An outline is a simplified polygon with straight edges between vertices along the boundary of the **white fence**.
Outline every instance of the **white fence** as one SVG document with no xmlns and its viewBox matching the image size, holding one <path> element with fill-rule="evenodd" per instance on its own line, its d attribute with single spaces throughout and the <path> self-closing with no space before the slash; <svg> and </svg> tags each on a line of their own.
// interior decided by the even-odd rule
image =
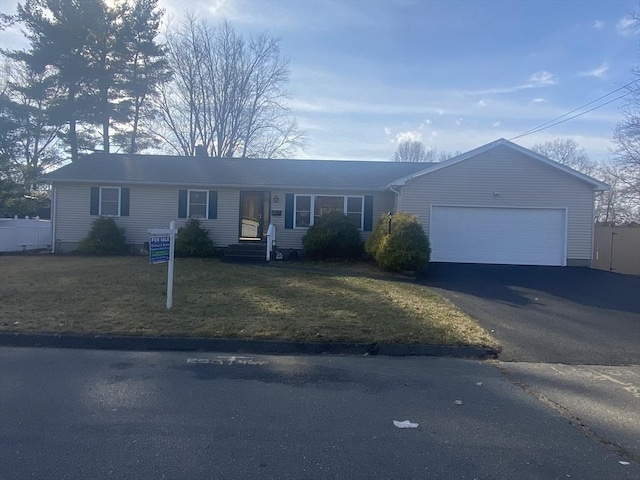
<svg viewBox="0 0 640 480">
<path fill-rule="evenodd" d="M 51 222 L 48 220 L 41 220 L 36 217 L 35 219 L 20 219 L 16 218 L 10 219 L 0 219 L 0 252 L 12 252 L 46 248 L 51 247 L 52 241 Z"/>
</svg>

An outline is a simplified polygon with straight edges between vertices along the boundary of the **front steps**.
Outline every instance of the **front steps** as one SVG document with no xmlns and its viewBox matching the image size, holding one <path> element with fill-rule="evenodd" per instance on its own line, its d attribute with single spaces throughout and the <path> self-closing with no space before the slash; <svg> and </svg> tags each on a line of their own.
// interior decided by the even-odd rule
<svg viewBox="0 0 640 480">
<path fill-rule="evenodd" d="M 230 245 L 224 250 L 224 254 L 222 260 L 223 262 L 238 263 L 266 263 L 266 242 L 259 241 L 261 242 L 249 242 Z"/>
</svg>

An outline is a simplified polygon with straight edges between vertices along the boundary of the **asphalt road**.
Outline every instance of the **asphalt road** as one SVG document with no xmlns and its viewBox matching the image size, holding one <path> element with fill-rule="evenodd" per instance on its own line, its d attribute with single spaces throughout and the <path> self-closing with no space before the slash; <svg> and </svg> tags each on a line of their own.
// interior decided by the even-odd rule
<svg viewBox="0 0 640 480">
<path fill-rule="evenodd" d="M 431 264 L 427 276 L 420 281 L 449 299 L 491 332 L 503 347 L 500 361 L 559 363 L 579 365 L 640 365 L 640 276 L 630 276 L 586 268 L 532 267 L 501 265 Z"/>
<path fill-rule="evenodd" d="M 502 363 L 501 368 L 508 373 L 511 379 L 526 387 L 532 395 L 541 395 L 544 400 L 551 403 L 569 415 L 576 423 L 600 439 L 618 447 L 640 461 L 640 366 L 611 366 L 547 364 L 519 363 Z"/>
<path fill-rule="evenodd" d="M 233 356 L 209 353 L 135 352 L 8 348 L 0 348 L 0 476 L 3 480 L 42 479 L 130 479 L 153 478 L 182 479 L 526 479 L 640 479 L 640 466 L 621 456 L 576 428 L 562 415 L 515 385 L 490 362 L 425 357 Z M 416 429 L 396 429 L 392 420 L 418 422 Z"/>
</svg>

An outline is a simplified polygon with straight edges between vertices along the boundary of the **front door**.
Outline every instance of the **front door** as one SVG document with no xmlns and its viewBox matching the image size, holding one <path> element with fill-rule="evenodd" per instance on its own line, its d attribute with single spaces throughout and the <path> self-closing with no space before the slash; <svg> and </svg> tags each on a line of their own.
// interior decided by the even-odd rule
<svg viewBox="0 0 640 480">
<path fill-rule="evenodd" d="M 266 237 L 266 232 L 269 222 L 270 196 L 269 192 L 253 191 L 240 191 L 240 223 L 239 240 L 244 241 L 259 241 Z"/>
</svg>

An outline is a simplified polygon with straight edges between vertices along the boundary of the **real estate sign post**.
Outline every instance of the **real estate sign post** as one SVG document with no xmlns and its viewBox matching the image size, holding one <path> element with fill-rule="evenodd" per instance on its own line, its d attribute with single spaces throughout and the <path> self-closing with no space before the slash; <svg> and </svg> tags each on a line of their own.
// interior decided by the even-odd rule
<svg viewBox="0 0 640 480">
<path fill-rule="evenodd" d="M 171 220 L 169 229 L 149 229 L 148 232 L 150 236 L 149 241 L 149 260 L 150 264 L 168 263 L 167 290 L 167 299 L 166 303 L 167 309 L 172 309 L 174 267 L 175 235 L 177 231 L 175 228 L 175 222 Z"/>
</svg>

